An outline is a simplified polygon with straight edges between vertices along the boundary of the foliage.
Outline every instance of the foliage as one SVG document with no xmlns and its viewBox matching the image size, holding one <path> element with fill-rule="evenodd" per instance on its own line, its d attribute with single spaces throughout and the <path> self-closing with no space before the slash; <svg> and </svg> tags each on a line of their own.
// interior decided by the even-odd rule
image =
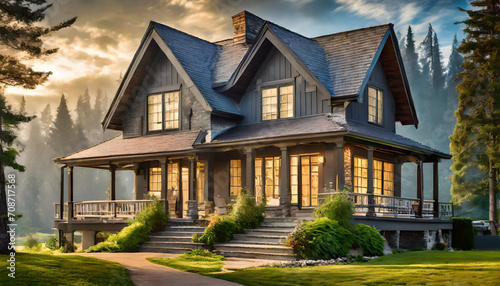
<svg viewBox="0 0 500 286">
<path fill-rule="evenodd" d="M 96 237 L 97 238 L 104 241 L 109 238 L 112 234 L 111 232 L 97 232 Z"/>
<path fill-rule="evenodd" d="M 438 250 L 442 251 L 446 249 L 446 246 L 442 243 L 435 243 L 432 247 L 431 249 L 434 250 Z"/>
<path fill-rule="evenodd" d="M 335 221 L 325 218 L 319 218 L 313 221 L 307 221 L 297 227 L 297 230 L 288 237 L 285 243 L 286 245 L 291 247 L 303 257 L 307 259 L 331 259 L 346 256 L 349 250 L 352 246 L 354 242 L 353 234 L 340 225 Z"/>
<path fill-rule="evenodd" d="M 7 276 L 7 271 L 9 255 L 0 255 L 0 267 L 5 270 L 0 278 L 0 284 L 5 285 L 128 285 L 132 286 L 134 285 L 126 269 L 118 263 L 90 257 L 86 257 L 78 255 L 70 255 L 30 253 L 17 252 L 15 256 L 16 258 L 16 271 L 15 280 Z"/>
<path fill-rule="evenodd" d="M 151 230 L 151 226 L 149 226 L 141 222 L 136 222 L 121 230 L 119 233 L 112 235 L 105 241 L 97 244 L 89 248 L 84 252 L 133 252 L 137 251 L 141 243 L 146 241 Z"/>
<path fill-rule="evenodd" d="M 136 220 L 144 224 L 148 227 L 154 232 L 164 229 L 167 224 L 169 216 L 168 211 L 167 213 L 163 211 L 163 205 L 161 201 L 155 196 L 151 196 L 144 198 L 147 199 L 153 200 L 152 204 L 147 205 L 145 209 L 136 216 Z"/>
<path fill-rule="evenodd" d="M 210 273 L 215 272 L 220 272 L 224 263 L 224 256 L 214 254 L 206 250 L 200 249 L 195 250 L 183 252 L 185 253 L 175 258 L 147 258 L 148 261 L 158 264 L 163 265 L 180 270 L 190 272 L 202 274 Z"/>
<path fill-rule="evenodd" d="M 453 252 L 429 251 L 403 253 L 399 255 L 390 255 L 381 257 L 368 262 L 345 265 L 337 265 L 295 268 L 250 268 L 237 270 L 230 272 L 225 272 L 210 274 L 211 277 L 227 280 L 246 285 L 371 285 L 420 285 L 424 284 L 441 285 L 494 285 L 498 284 L 498 269 L 500 269 L 500 251 L 457 251 Z"/>
<path fill-rule="evenodd" d="M 25 249 L 29 251 L 33 251 L 37 252 L 41 250 L 42 249 L 42 245 L 39 241 L 38 234 L 36 233 L 31 233 L 26 235 L 24 242 Z"/>
<path fill-rule="evenodd" d="M 380 256 L 384 255 L 385 239 L 381 236 L 379 231 L 374 228 L 363 224 L 358 224 L 354 226 L 353 234 L 355 242 L 362 251 L 364 256 Z"/>
<path fill-rule="evenodd" d="M 464 32 L 466 36 L 457 51 L 464 54 L 464 71 L 457 76 L 462 80 L 457 86 L 459 102 L 455 115 L 457 120 L 453 134 L 450 138 L 450 149 L 453 156 L 452 175 L 452 191 L 453 202 L 458 203 L 475 198 L 475 196 L 489 194 L 489 218 L 495 226 L 492 231 L 499 225 L 495 215 L 496 209 L 495 193 L 499 191 L 498 181 L 496 172 L 500 166 L 500 148 L 498 148 L 500 140 L 500 32 L 498 24 L 500 20 L 500 7 L 497 0 L 471 1 L 472 10 L 459 9 L 467 13 L 469 18 L 461 22 L 465 25 Z"/>
<path fill-rule="evenodd" d="M 350 199 L 350 196 L 347 189 L 344 189 L 343 191 L 337 194 L 326 197 L 324 202 L 319 205 L 316 209 L 314 213 L 316 217 L 325 217 L 331 220 L 337 221 L 342 227 L 350 228 L 352 224 L 350 220 L 355 211 L 354 206 Z"/>
<path fill-rule="evenodd" d="M 257 228 L 264 219 L 265 205 L 263 204 L 256 205 L 255 198 L 248 195 L 248 192 L 244 189 L 242 189 L 241 195 L 238 197 L 233 205 L 231 212 L 227 215 L 215 217 L 206 228 L 202 236 L 193 235 L 193 242 L 206 243 L 204 244 L 212 245 L 219 242 L 227 242 L 233 238 L 233 234 L 244 232 L 244 228 Z"/>
<path fill-rule="evenodd" d="M 473 248 L 474 240 L 474 229 L 472 223 L 472 219 L 463 217 L 453 217 L 452 220 L 453 224 L 452 239 L 452 247 L 458 249 L 465 250 L 469 250 Z"/>
<path fill-rule="evenodd" d="M 45 247 L 49 249 L 54 251 L 58 249 L 59 249 L 58 238 L 58 236 L 56 235 L 52 235 L 49 239 L 45 241 Z"/>
</svg>

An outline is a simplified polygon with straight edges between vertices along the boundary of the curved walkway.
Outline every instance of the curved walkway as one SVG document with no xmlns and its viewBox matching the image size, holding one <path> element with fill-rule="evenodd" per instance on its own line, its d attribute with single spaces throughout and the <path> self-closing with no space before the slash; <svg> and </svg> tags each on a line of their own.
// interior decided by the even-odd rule
<svg viewBox="0 0 500 286">
<path fill-rule="evenodd" d="M 80 255 L 97 258 L 114 262 L 118 262 L 128 270 L 131 278 L 136 286 L 148 285 L 167 285 L 171 286 L 178 285 L 205 285 L 230 286 L 241 285 L 235 283 L 219 279 L 209 277 L 193 273 L 185 272 L 164 266 L 152 263 L 145 259 L 149 257 L 168 258 L 177 256 L 179 254 L 147 253 L 138 252 L 140 253 L 81 253 Z"/>
</svg>

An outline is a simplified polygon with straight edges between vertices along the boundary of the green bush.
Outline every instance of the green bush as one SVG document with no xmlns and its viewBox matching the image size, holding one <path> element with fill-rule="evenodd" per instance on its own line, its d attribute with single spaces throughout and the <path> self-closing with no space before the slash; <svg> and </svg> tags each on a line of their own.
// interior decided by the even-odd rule
<svg viewBox="0 0 500 286">
<path fill-rule="evenodd" d="M 24 243 L 26 250 L 31 251 L 39 252 L 42 248 L 42 244 L 38 241 L 38 233 L 31 233 L 26 235 Z"/>
<path fill-rule="evenodd" d="M 45 247 L 46 247 L 51 250 L 55 251 L 55 250 L 59 249 L 58 238 L 58 236 L 56 235 L 52 235 L 49 239 L 45 241 Z"/>
<path fill-rule="evenodd" d="M 317 208 L 315 211 L 315 217 L 325 217 L 331 220 L 336 220 L 342 227 L 351 228 L 352 224 L 349 219 L 351 218 L 355 211 L 354 206 L 350 199 L 350 195 L 348 193 L 348 189 L 344 189 L 343 191 L 337 194 L 328 196 L 325 199 Z"/>
<path fill-rule="evenodd" d="M 299 226 L 295 232 L 288 237 L 285 244 L 291 247 L 303 257 L 307 259 L 331 259 L 346 256 L 348 252 L 353 244 L 354 240 L 353 234 L 343 227 L 341 226 L 335 221 L 325 218 L 319 218 L 313 221 L 308 221 Z"/>
<path fill-rule="evenodd" d="M 85 250 L 85 252 L 132 252 L 137 251 L 141 243 L 145 242 L 147 240 L 149 232 L 151 231 L 151 227 L 141 222 L 136 222 L 121 230 L 119 233 L 112 235 L 105 241 L 100 243 Z"/>
<path fill-rule="evenodd" d="M 167 225 L 169 214 L 163 211 L 163 205 L 161 201 L 155 196 L 145 196 L 145 199 L 150 199 L 154 201 L 151 204 L 147 205 L 145 209 L 136 216 L 136 221 L 140 222 L 150 227 L 153 232 L 159 231 L 163 229 Z"/>
<path fill-rule="evenodd" d="M 363 224 L 356 224 L 353 229 L 354 238 L 355 242 L 362 251 L 364 256 L 381 256 L 384 254 L 385 240 L 377 229 L 371 227 Z"/>
<path fill-rule="evenodd" d="M 234 233 L 243 233 L 245 228 L 257 228 L 264 219 L 265 205 L 263 204 L 256 205 L 255 198 L 248 195 L 247 190 L 242 189 L 241 194 L 232 205 L 232 211 L 227 215 L 217 217 L 212 220 L 205 230 L 204 234 L 200 236 L 194 235 L 192 241 L 213 245 L 219 242 L 226 242 L 232 239 Z"/>
<path fill-rule="evenodd" d="M 458 249 L 465 250 L 469 250 L 473 248 L 474 240 L 474 229 L 472 223 L 472 219 L 463 217 L 453 217 L 452 220 L 453 224 L 452 239 L 452 247 Z"/>
</svg>

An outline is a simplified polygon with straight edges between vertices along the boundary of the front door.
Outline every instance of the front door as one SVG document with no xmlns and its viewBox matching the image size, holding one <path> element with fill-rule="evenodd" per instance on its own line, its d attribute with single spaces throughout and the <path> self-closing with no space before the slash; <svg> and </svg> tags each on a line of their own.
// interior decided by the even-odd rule
<svg viewBox="0 0 500 286">
<path fill-rule="evenodd" d="M 319 170 L 318 155 L 304 155 L 300 157 L 300 168 L 298 168 L 300 171 L 300 182 L 299 186 L 300 188 L 299 192 L 300 196 L 300 206 L 305 207 L 316 206 L 318 201 L 319 179 Z"/>
<path fill-rule="evenodd" d="M 182 166 L 181 170 L 182 186 L 181 207 L 182 205 L 182 217 L 186 217 L 187 215 L 187 202 L 189 199 L 189 167 L 187 166 Z"/>
</svg>

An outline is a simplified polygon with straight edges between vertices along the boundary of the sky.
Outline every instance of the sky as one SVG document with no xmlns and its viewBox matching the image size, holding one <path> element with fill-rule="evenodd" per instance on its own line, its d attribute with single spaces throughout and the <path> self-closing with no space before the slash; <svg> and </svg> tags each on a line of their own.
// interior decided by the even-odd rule
<svg viewBox="0 0 500 286">
<path fill-rule="evenodd" d="M 231 16 L 245 10 L 308 37 L 312 37 L 387 23 L 393 23 L 399 37 L 406 35 L 408 25 L 411 25 L 418 45 L 426 35 L 429 23 L 431 23 L 438 37 L 445 65 L 451 52 L 452 39 L 455 33 L 460 40 L 464 37 L 459 25 L 453 24 L 466 18 L 466 13 L 458 11 L 458 7 L 469 8 L 468 0 L 455 1 L 447 0 L 302 0 L 259 0 L 255 1 L 233 0 L 197 0 L 193 1 L 181 0 L 54 0 L 53 5 L 47 12 L 43 25 L 54 25 L 75 16 L 79 17 L 75 24 L 50 36 L 45 39 L 45 47 L 50 48 L 59 47 L 58 53 L 29 63 L 37 70 L 52 72 L 49 81 L 33 90 L 8 87 L 5 92 L 10 103 L 16 105 L 25 95 L 28 113 L 39 113 L 49 102 L 54 111 L 57 106 L 62 92 L 67 96 L 70 109 L 75 109 L 77 99 L 87 86 L 93 96 L 99 87 L 112 98 L 117 90 L 120 74 L 125 72 L 151 20 L 159 22 L 210 41 L 214 41 L 231 38 L 233 34 Z"/>
</svg>

